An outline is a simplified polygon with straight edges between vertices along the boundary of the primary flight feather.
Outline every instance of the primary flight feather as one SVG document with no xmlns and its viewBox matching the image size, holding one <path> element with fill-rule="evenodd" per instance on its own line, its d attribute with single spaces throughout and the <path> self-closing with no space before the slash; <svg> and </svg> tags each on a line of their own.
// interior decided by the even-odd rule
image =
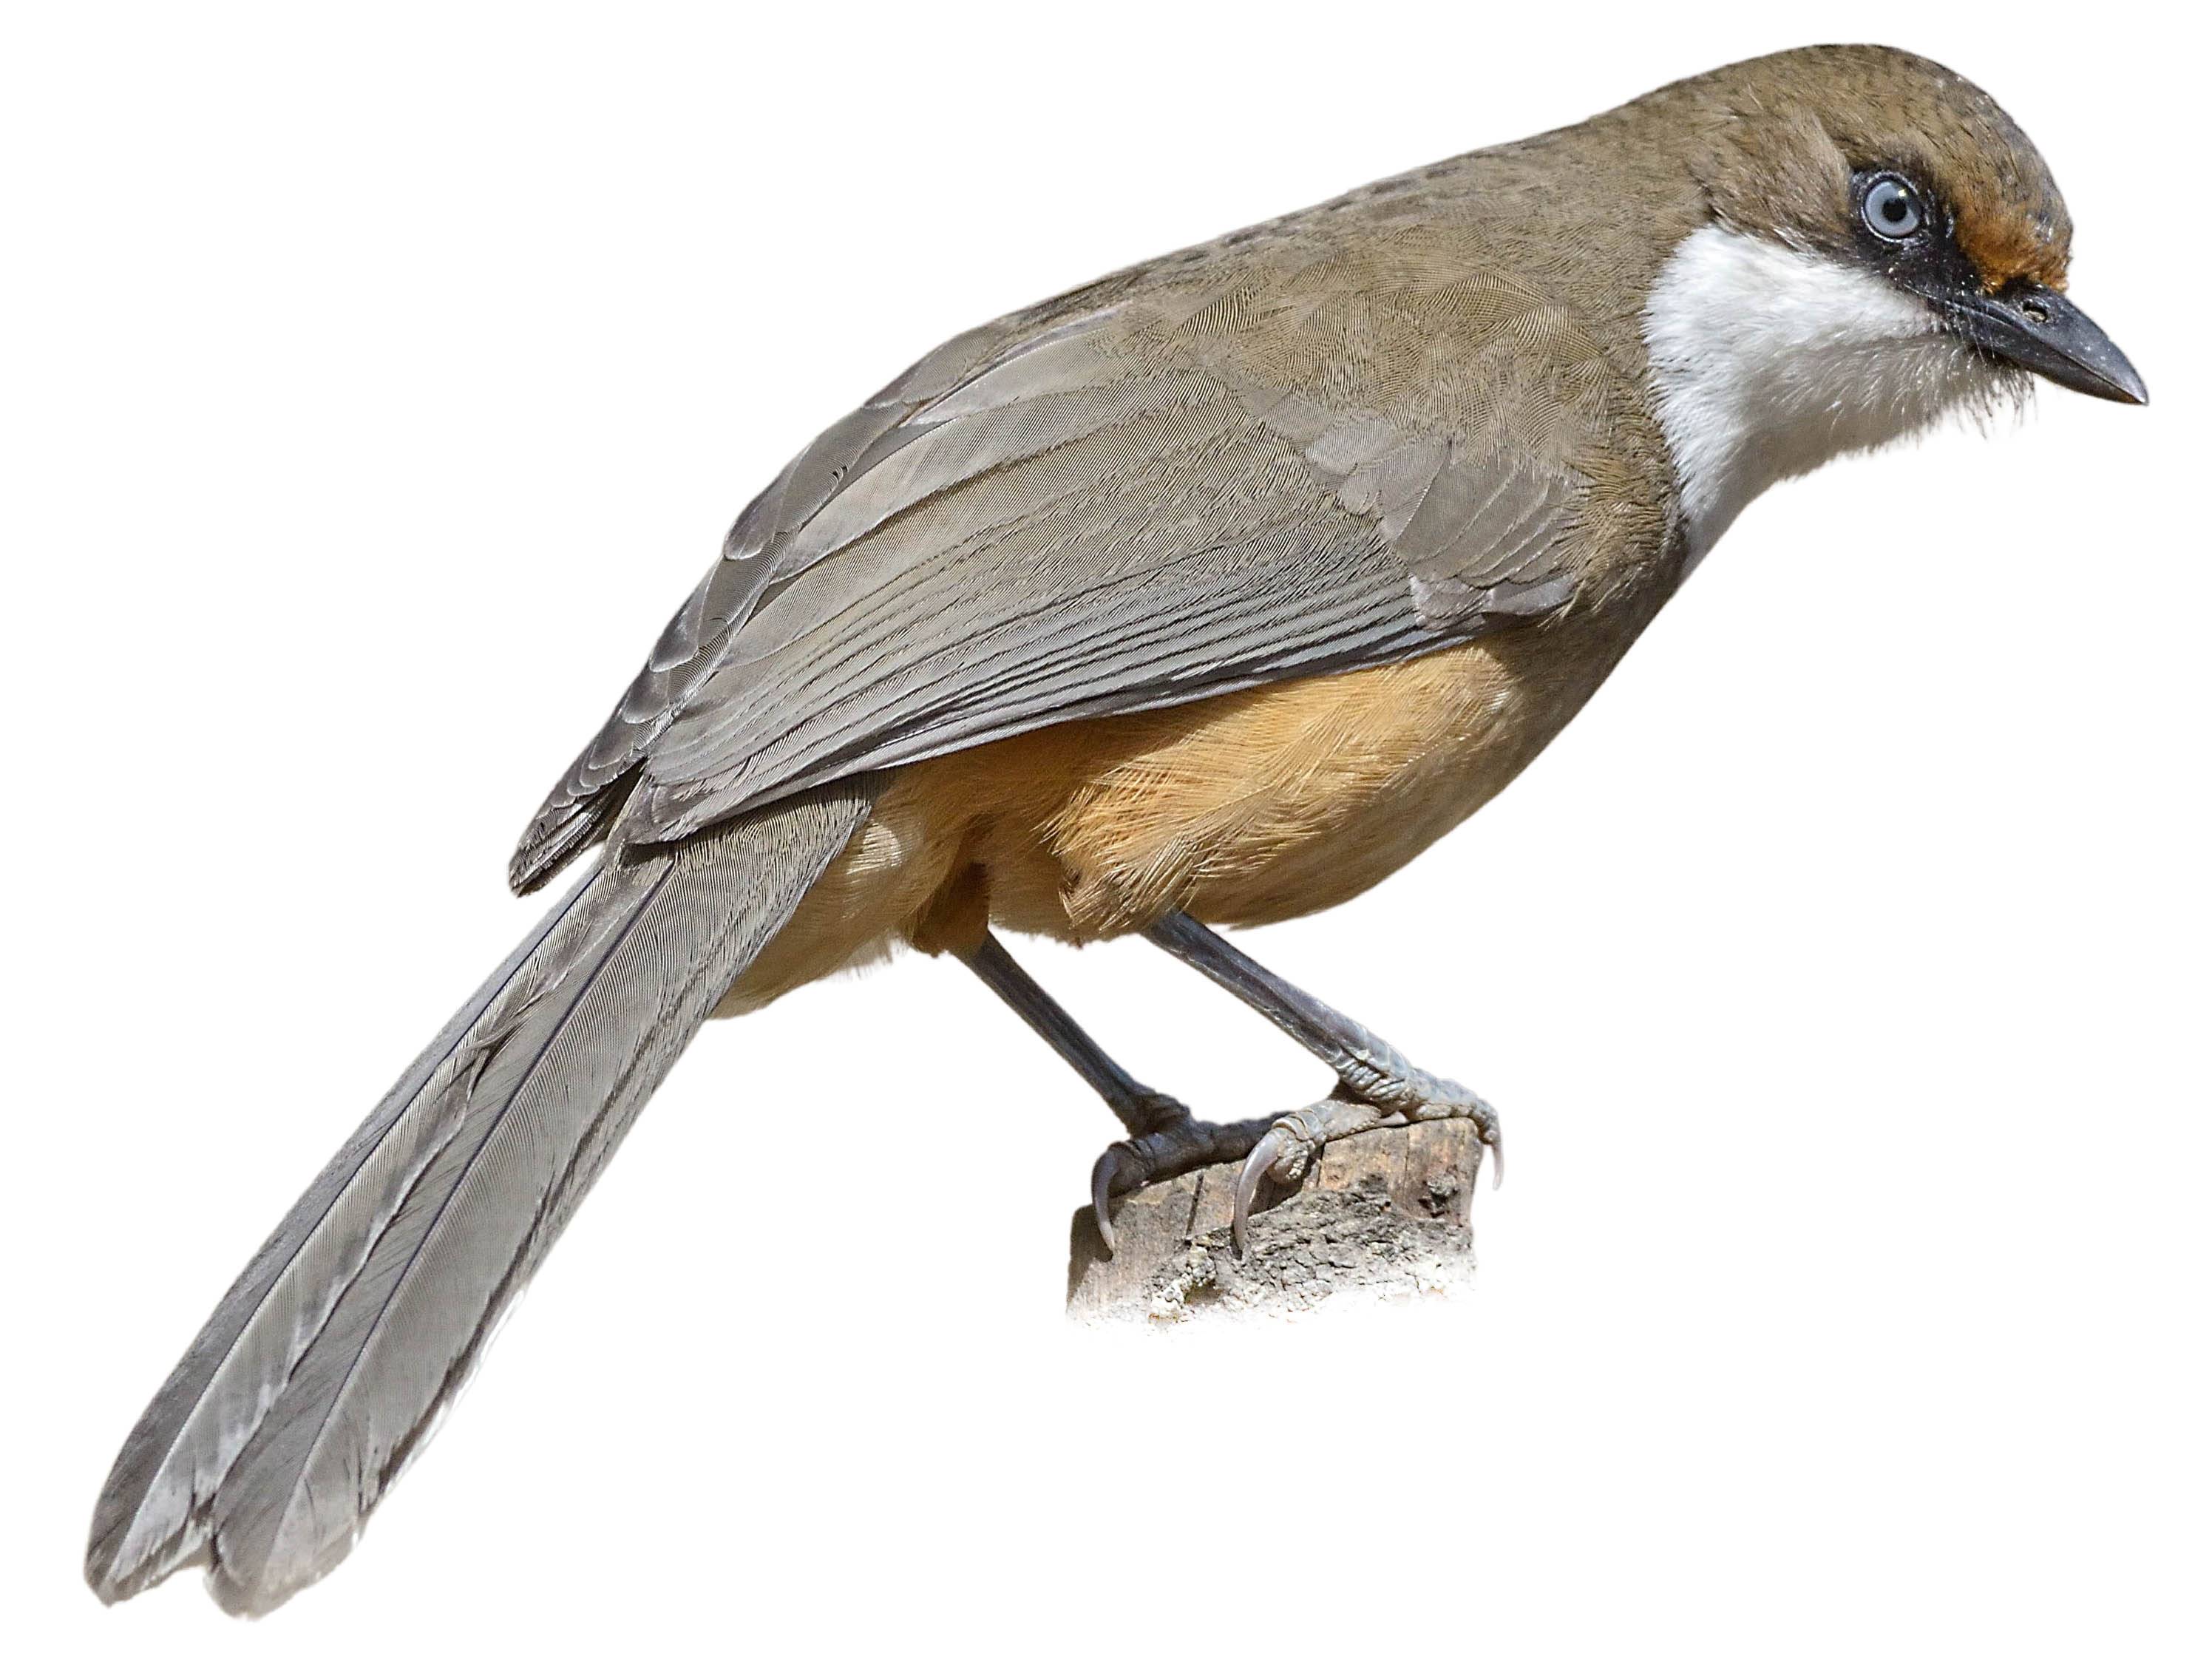
<svg viewBox="0 0 2212 1659">
<path fill-rule="evenodd" d="M 823 434 L 752 503 L 606 723 L 547 798 L 512 859 L 510 880 L 528 891 L 598 842 L 599 859 L 427 1049 L 249 1263 L 127 1440 L 95 1510 L 87 1577 L 110 1601 L 199 1563 L 226 1608 L 266 1612 L 341 1559 L 652 1090 L 700 1025 L 900 944 L 957 954 L 1072 1062 L 1129 1131 L 1093 1172 L 1101 1237 L 1119 1192 L 1194 1164 L 1239 1158 L 1238 1237 L 1257 1181 L 1297 1175 L 1316 1146 L 1379 1123 L 1465 1116 L 1495 1151 L 1497 1114 L 1249 959 L 1206 925 L 1278 921 L 1346 899 L 1397 868 L 1500 789 L 1569 720 L 1745 502 L 1777 479 L 2022 392 L 2031 374 L 2122 402 L 2146 400 L 2133 368 L 2063 293 L 2072 227 L 2039 155 L 1987 95 L 1935 64 L 1877 47 L 1780 53 L 1679 83 L 1578 125 L 1430 167 L 1119 274 L 957 337 Z M 1210 1124 L 1126 1073 L 997 946 L 994 927 L 1083 940 L 1139 933 L 1229 988 L 1333 1066 L 1336 1091 L 1281 1119 Z"/>
</svg>

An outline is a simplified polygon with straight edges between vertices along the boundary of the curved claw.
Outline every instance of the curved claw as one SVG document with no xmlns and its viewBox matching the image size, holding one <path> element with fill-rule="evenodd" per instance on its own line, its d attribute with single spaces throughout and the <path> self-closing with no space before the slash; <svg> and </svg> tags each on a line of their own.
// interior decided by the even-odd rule
<svg viewBox="0 0 2212 1659">
<path fill-rule="evenodd" d="M 1247 1225 L 1252 1203 L 1262 1181 L 1299 1142 L 1299 1131 L 1287 1121 L 1279 1121 L 1262 1135 L 1240 1167 L 1232 1208 L 1231 1224 L 1233 1250 L 1240 1259 L 1247 1253 Z"/>
<path fill-rule="evenodd" d="M 1110 1258 L 1115 1252 L 1115 1238 L 1109 1212 L 1112 1179 L 1118 1167 L 1120 1147 L 1111 1146 L 1096 1160 L 1091 1174 L 1091 1188 L 1095 1224 L 1106 1255 Z"/>
<path fill-rule="evenodd" d="M 1231 1220 L 1232 1243 L 1235 1255 L 1241 1259 L 1247 1254 L 1247 1225 L 1250 1206 L 1264 1176 L 1280 1152 L 1287 1139 L 1279 1129 L 1270 1129 L 1257 1143 L 1239 1170 L 1233 1201 Z"/>
</svg>

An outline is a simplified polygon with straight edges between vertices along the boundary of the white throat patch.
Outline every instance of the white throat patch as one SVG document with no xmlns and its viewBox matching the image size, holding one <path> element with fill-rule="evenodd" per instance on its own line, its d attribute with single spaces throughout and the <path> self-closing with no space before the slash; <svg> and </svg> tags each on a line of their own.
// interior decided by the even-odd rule
<svg viewBox="0 0 2212 1659">
<path fill-rule="evenodd" d="M 1679 483 L 1691 565 L 1702 558 L 1743 507 L 1772 483 L 1808 471 L 1842 453 L 1867 449 L 1924 430 L 1954 409 L 1984 416 L 2000 402 L 2025 397 L 2027 380 L 1938 330 L 1929 307 L 1875 275 L 1821 255 L 1715 224 L 1685 237 L 1663 268 L 1644 310 L 1644 333 L 1658 395 L 1658 412 Z"/>
</svg>

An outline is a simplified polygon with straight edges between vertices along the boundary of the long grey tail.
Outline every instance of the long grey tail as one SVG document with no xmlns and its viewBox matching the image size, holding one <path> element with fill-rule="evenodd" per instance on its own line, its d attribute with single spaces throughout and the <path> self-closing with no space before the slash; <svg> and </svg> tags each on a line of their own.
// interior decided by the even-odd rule
<svg viewBox="0 0 2212 1659">
<path fill-rule="evenodd" d="M 872 789 L 865 781 L 805 795 L 671 850 L 631 860 L 611 854 L 550 914 L 442 1031 L 301 1197 L 235 1283 L 128 1437 L 98 1502 L 87 1554 L 87 1580 L 106 1601 L 129 1596 L 189 1565 L 204 1564 L 217 1601 L 237 1614 L 267 1612 L 336 1565 L 477 1358 L 502 1310 L 535 1268 L 649 1096 L 704 1019 L 867 816 Z"/>
</svg>

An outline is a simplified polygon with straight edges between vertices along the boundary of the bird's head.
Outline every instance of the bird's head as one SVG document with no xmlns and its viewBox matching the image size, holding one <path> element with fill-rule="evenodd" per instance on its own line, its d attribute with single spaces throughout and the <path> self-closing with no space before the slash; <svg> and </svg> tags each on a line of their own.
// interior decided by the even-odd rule
<svg viewBox="0 0 2212 1659">
<path fill-rule="evenodd" d="M 1954 409 L 1982 412 L 2023 399 L 2034 376 L 2116 402 L 2147 403 L 2144 383 L 2117 347 L 2065 295 L 2072 222 L 2045 163 L 2023 132 L 1984 92 L 1938 64 L 1887 47 L 1807 48 L 1731 66 L 1639 100 L 1648 113 L 1672 127 L 1703 198 L 1703 222 L 1674 249 L 1649 296 L 1644 330 L 1669 441 L 1682 477 L 1692 550 L 1700 553 L 1759 489 L 1834 456 L 1921 430 Z"/>
</svg>

